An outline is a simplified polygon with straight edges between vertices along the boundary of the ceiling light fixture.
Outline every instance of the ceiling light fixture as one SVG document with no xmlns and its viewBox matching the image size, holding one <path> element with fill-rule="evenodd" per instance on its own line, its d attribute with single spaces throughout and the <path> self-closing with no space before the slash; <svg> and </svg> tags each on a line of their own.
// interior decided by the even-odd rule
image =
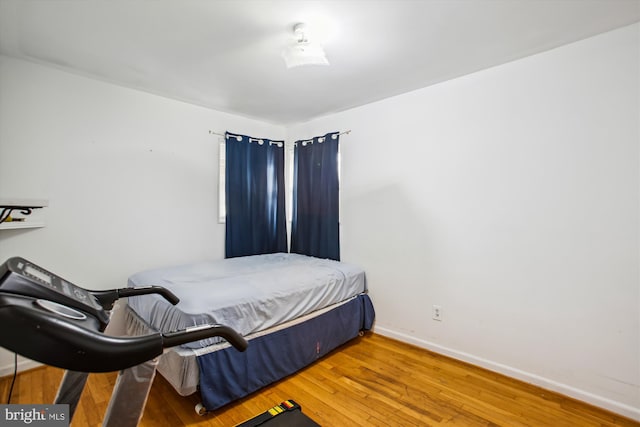
<svg viewBox="0 0 640 427">
<path fill-rule="evenodd" d="M 296 38 L 296 42 L 285 49 L 282 55 L 285 61 L 287 68 L 291 68 L 306 65 L 330 65 L 322 47 L 319 43 L 310 41 L 308 27 L 303 23 L 299 23 L 294 26 L 293 31 Z"/>
</svg>

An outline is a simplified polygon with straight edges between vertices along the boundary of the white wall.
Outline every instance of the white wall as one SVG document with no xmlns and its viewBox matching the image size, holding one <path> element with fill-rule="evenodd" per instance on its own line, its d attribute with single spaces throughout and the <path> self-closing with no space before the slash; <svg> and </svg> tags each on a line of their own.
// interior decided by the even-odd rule
<svg viewBox="0 0 640 427">
<path fill-rule="evenodd" d="M 217 223 L 217 139 L 207 132 L 229 130 L 267 137 L 297 139 L 352 128 L 352 134 L 342 137 L 342 259 L 364 266 L 377 312 L 377 332 L 467 360 L 640 419 L 639 164 L 639 26 L 635 25 L 558 49 L 370 105 L 295 126 L 283 128 L 174 101 L 5 57 L 0 57 L 0 197 L 48 198 L 45 229 L 0 232 L 0 261 L 16 254 L 27 257 L 81 285 L 97 289 L 124 285 L 129 273 L 154 266 L 223 256 L 224 227 Z M 8 373 L 13 358 L 0 352 L 0 374 Z M 443 322 L 431 321 L 431 305 L 443 306 Z"/>
<path fill-rule="evenodd" d="M 0 198 L 43 198 L 49 200 L 49 207 L 42 211 L 47 227 L 27 230 L 0 230 L 0 263 L 12 256 L 23 256 L 84 287 L 99 289 L 126 286 L 127 277 L 133 272 L 158 266 L 224 256 L 224 224 L 217 224 L 218 162 L 218 137 L 209 134 L 208 130 L 223 131 L 227 130 L 277 139 L 285 136 L 284 128 L 187 104 L 89 79 L 39 65 L 0 56 Z M 13 357 L 2 350 L 0 354 L 0 374 L 7 374 L 13 367 Z"/>
<path fill-rule="evenodd" d="M 332 131 L 352 129 L 352 134 L 342 137 L 342 260 L 363 265 L 377 313 L 376 331 L 541 385 L 640 420 L 639 168 L 640 112 L 639 26 L 634 25 L 554 50 L 417 91 L 288 128 L 288 139 L 306 138 Z M 431 306 L 442 305 L 443 321 L 431 320 Z"/>
</svg>

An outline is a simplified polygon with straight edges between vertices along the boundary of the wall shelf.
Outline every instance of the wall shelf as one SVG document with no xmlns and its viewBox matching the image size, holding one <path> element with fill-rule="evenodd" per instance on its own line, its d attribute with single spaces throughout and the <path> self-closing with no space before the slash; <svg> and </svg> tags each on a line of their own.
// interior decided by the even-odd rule
<svg viewBox="0 0 640 427">
<path fill-rule="evenodd" d="M 6 222 L 0 224 L 0 230 L 22 229 L 35 228 L 41 228 L 45 226 L 45 223 L 42 221 L 37 221 L 29 222 L 24 221 L 20 222 Z"/>
<path fill-rule="evenodd" d="M 29 217 L 35 209 L 40 209 L 48 206 L 48 200 L 42 199 L 0 198 L 0 230 L 17 229 L 36 228 L 45 227 L 44 221 L 38 215 L 34 218 Z M 9 217 L 19 219 L 19 221 L 6 221 Z"/>
</svg>

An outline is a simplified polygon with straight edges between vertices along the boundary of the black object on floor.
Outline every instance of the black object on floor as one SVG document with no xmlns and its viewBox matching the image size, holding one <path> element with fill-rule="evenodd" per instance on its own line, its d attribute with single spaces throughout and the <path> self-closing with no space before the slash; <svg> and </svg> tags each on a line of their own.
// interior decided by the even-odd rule
<svg viewBox="0 0 640 427">
<path fill-rule="evenodd" d="M 236 426 L 237 427 L 255 427 L 259 426 L 276 427 L 319 427 L 321 426 L 302 413 L 301 407 L 294 400 L 287 400 L 273 407 L 261 414 Z"/>
</svg>

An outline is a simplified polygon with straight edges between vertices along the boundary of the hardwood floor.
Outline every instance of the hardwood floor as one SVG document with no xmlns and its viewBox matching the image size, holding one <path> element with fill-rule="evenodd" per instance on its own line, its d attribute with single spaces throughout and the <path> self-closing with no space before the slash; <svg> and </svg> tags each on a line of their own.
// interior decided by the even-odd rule
<svg viewBox="0 0 640 427">
<path fill-rule="evenodd" d="M 140 426 L 234 426 L 287 399 L 292 399 L 300 404 L 304 413 L 323 426 L 434 426 L 443 424 L 466 426 L 640 426 L 639 423 L 557 394 L 406 344 L 371 333 L 340 348 L 306 369 L 233 404 L 202 417 L 195 413 L 194 406 L 198 401 L 198 396 L 180 397 L 161 376 L 157 375 Z M 50 366 L 18 374 L 11 403 L 52 403 L 63 371 Z M 91 375 L 71 426 L 100 426 L 116 377 L 115 373 Z M 0 395 L 6 403 L 11 377 L 0 378 Z"/>
</svg>

